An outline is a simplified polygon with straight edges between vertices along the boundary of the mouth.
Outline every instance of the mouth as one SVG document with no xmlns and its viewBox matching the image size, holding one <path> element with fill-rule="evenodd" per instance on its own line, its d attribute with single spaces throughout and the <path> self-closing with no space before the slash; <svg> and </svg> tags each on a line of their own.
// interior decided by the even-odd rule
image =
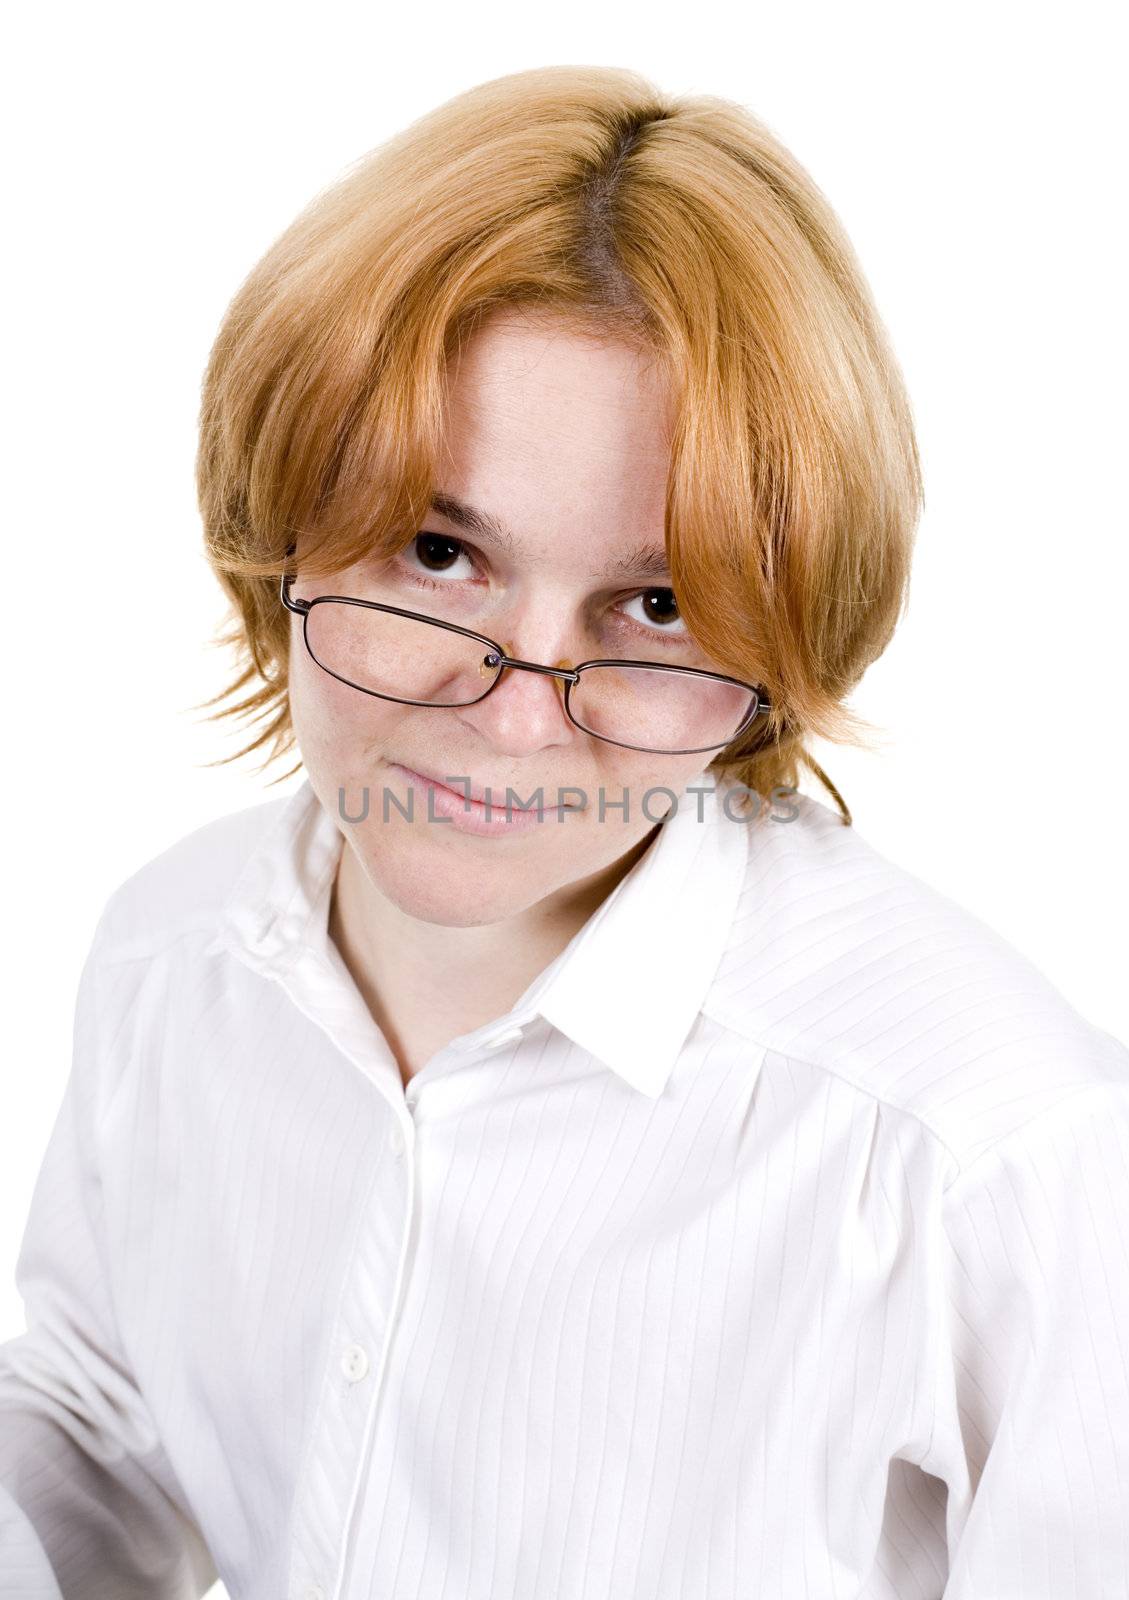
<svg viewBox="0 0 1129 1600">
<path fill-rule="evenodd" d="M 393 763 L 412 775 L 455 794 L 461 799 L 484 805 L 488 797 L 493 808 L 505 802 L 506 786 L 479 786 L 466 781 L 460 782 L 457 788 L 438 776 L 423 769 L 413 767 L 405 763 Z"/>
<path fill-rule="evenodd" d="M 491 811 L 499 811 L 507 807 L 507 788 L 512 789 L 515 796 L 522 794 L 519 785 L 479 785 L 466 780 L 457 787 L 426 771 L 394 760 L 391 765 L 406 775 L 454 796 L 461 802 L 475 811 L 485 813 L 488 801 Z M 533 801 L 524 805 L 516 798 L 509 802 L 509 809 L 516 814 L 536 812 L 536 787 Z M 542 808 L 544 812 L 571 811 L 582 809 L 576 802 L 551 805 L 546 801 Z"/>
</svg>

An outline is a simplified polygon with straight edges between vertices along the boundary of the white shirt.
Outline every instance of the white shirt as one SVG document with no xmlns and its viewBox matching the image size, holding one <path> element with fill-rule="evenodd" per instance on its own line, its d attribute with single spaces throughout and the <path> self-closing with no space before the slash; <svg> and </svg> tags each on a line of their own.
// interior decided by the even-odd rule
<svg viewBox="0 0 1129 1600">
<path fill-rule="evenodd" d="M 1129 1588 L 1129 1050 L 1080 1016 L 1034 967 L 969 913 L 888 861 L 820 802 L 799 796 L 750 826 L 689 791 L 626 878 L 509 1012 L 442 1048 L 406 1085 L 327 931 L 329 896 L 345 829 L 302 787 L 193 831 L 124 882 L 106 903 L 78 989 L 73 1067 L 33 1200 L 17 1274 L 31 1330 L 0 1348 L 0 1591 L 5 1600 L 158 1600 L 201 1595 L 218 1572 L 234 1600 L 1015 1600 L 1104 1600 Z"/>
</svg>

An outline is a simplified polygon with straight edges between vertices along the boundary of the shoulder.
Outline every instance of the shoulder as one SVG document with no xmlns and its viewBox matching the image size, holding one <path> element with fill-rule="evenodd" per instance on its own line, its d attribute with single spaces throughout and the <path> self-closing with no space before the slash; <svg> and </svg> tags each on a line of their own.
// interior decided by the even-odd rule
<svg viewBox="0 0 1129 1600">
<path fill-rule="evenodd" d="M 253 851 L 285 820 L 298 795 L 290 793 L 218 816 L 185 834 L 139 866 L 114 888 L 104 903 L 94 935 L 93 947 L 103 961 L 153 953 L 192 932 L 212 932 L 221 908 Z"/>
<path fill-rule="evenodd" d="M 708 1014 L 765 1049 L 765 1071 L 780 1063 L 833 1075 L 866 1096 L 915 1118 L 937 1136 L 961 1170 L 1002 1138 L 1094 1089 L 1116 1103 L 1129 1082 L 1129 1048 L 1079 1013 L 1041 970 L 972 912 L 886 857 L 826 805 L 798 794 L 750 825 L 748 866 L 725 954 L 706 1002 Z"/>
</svg>

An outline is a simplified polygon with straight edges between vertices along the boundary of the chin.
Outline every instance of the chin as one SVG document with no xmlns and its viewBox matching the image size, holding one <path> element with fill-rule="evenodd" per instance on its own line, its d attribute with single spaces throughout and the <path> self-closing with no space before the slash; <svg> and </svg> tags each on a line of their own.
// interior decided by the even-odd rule
<svg viewBox="0 0 1129 1600">
<path fill-rule="evenodd" d="M 523 908 L 529 900 L 516 892 L 511 877 L 504 887 L 498 867 L 483 859 L 482 864 L 438 859 L 434 852 L 424 861 L 415 851 L 395 849 L 376 858 L 361 856 L 365 873 L 375 890 L 404 914 L 420 921 L 453 927 L 471 927 L 493 923 Z"/>
</svg>

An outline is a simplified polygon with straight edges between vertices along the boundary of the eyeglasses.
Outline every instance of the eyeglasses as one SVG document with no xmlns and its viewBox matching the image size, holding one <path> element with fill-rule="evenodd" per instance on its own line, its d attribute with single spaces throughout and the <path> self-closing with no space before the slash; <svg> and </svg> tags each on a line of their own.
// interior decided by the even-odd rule
<svg viewBox="0 0 1129 1600">
<path fill-rule="evenodd" d="M 690 754 L 723 748 L 743 733 L 770 704 L 756 686 L 727 675 L 666 663 L 611 659 L 590 660 L 571 667 L 538 664 L 510 657 L 498 642 L 462 626 L 386 603 L 331 594 L 308 600 L 291 597 L 293 573 L 281 580 L 280 597 L 284 607 L 303 618 L 304 643 L 313 661 L 330 676 L 363 693 L 397 703 L 436 708 L 462 707 L 480 702 L 496 687 L 506 669 L 526 670 L 551 676 L 564 686 L 564 709 L 571 722 L 583 732 L 621 747 L 654 753 Z"/>
</svg>

